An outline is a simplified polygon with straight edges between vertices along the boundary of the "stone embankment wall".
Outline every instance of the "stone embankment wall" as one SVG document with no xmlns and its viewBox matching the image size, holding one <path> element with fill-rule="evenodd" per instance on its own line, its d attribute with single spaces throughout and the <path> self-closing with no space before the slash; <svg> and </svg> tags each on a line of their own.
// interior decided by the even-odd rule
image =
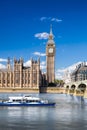
<svg viewBox="0 0 87 130">
<path fill-rule="evenodd" d="M 84 94 L 84 98 L 87 98 L 87 89 Z"/>
<path fill-rule="evenodd" d="M 84 96 L 82 97 L 87 98 L 87 89 L 84 93 L 80 92 L 72 92 L 68 90 L 64 89 L 66 88 L 60 87 L 61 88 L 57 87 L 40 87 L 40 89 L 36 88 L 0 88 L 0 93 L 7 93 L 5 92 L 10 93 L 52 93 L 65 94 L 70 94 L 74 96 Z"/>
<path fill-rule="evenodd" d="M 17 92 L 20 93 L 39 93 L 39 89 L 37 88 L 0 88 L 0 93 L 7 93 L 5 92 L 9 93 L 7 92 L 11 93 L 9 92 L 13 93 L 11 92 L 15 93 Z"/>
<path fill-rule="evenodd" d="M 65 88 L 51 87 L 40 87 L 40 89 L 36 88 L 0 88 L 0 93 L 6 92 L 4 93 L 8 92 L 12 92 L 11 93 L 13 92 L 14 93 L 18 92 L 19 93 L 23 92 L 21 93 L 25 92 L 26 93 L 65 93 Z"/>
<path fill-rule="evenodd" d="M 65 88 L 52 87 L 41 87 L 40 92 L 43 93 L 65 93 Z"/>
</svg>

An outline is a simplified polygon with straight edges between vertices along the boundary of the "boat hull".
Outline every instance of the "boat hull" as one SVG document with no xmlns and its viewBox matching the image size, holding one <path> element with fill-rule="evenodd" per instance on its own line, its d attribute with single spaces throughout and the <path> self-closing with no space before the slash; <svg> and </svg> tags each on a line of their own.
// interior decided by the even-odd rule
<svg viewBox="0 0 87 130">
<path fill-rule="evenodd" d="M 55 103 L 51 103 L 43 104 L 34 104 L 22 103 L 18 103 L 20 104 L 16 103 L 18 104 L 14 103 L 0 103 L 0 106 L 55 106 Z"/>
</svg>

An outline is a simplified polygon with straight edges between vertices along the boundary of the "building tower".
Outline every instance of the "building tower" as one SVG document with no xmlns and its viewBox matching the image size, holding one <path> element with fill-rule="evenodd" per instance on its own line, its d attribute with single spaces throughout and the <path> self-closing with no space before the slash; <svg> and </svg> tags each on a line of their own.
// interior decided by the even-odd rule
<svg viewBox="0 0 87 130">
<path fill-rule="evenodd" d="M 10 70 L 11 68 L 10 62 L 10 58 L 8 56 L 7 63 L 7 69 Z"/>
<path fill-rule="evenodd" d="M 13 81 L 13 86 L 18 87 L 18 86 L 22 87 L 22 77 L 23 73 L 22 75 L 23 65 L 23 59 L 21 58 L 18 60 L 14 58 L 14 68 Z"/>
<path fill-rule="evenodd" d="M 49 37 L 46 48 L 46 68 L 47 70 L 46 75 L 47 83 L 54 83 L 55 75 L 55 43 L 53 39 L 54 37 L 52 31 L 52 26 L 51 24 Z"/>
</svg>

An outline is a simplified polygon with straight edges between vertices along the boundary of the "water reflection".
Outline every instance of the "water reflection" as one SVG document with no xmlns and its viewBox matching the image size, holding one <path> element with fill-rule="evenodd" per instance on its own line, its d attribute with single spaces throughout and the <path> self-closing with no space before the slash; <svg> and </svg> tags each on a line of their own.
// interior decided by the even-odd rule
<svg viewBox="0 0 87 130">
<path fill-rule="evenodd" d="M 72 95 L 54 94 L 32 94 L 32 95 L 47 99 L 51 100 L 52 101 L 56 102 L 56 106 L 54 107 L 0 107 L 0 129 L 7 130 L 20 130 L 18 129 L 25 130 L 46 130 L 82 130 L 82 129 L 86 130 L 87 128 L 87 108 L 86 101 L 81 97 L 76 97 Z M 3 97 L 6 98 L 10 96 L 13 96 L 13 94 L 5 94 L 4 93 Z M 2 97 L 2 94 L 0 94 L 0 97 Z M 15 95 L 17 96 L 17 94 L 14 94 Z M 20 93 L 18 94 L 19 96 L 20 94 Z"/>
</svg>

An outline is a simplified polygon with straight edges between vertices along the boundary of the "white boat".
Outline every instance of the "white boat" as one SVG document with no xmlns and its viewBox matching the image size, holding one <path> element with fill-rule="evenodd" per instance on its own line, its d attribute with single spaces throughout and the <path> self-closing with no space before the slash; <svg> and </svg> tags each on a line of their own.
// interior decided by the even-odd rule
<svg viewBox="0 0 87 130">
<path fill-rule="evenodd" d="M 14 96 L 16 97 L 8 97 L 10 98 L 6 101 L 2 100 L 0 103 L 0 106 L 53 106 L 56 104 L 54 102 L 50 102 L 47 100 L 42 99 L 37 97 L 27 96 L 16 96 L 18 97 Z"/>
</svg>

